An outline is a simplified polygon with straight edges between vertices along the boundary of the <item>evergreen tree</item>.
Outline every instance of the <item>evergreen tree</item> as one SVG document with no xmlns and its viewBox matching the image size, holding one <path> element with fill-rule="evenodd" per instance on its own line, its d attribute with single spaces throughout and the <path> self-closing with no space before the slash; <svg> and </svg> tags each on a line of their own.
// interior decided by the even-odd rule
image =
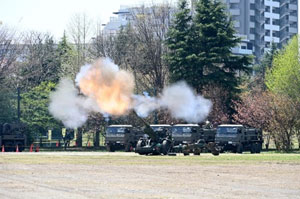
<svg viewBox="0 0 300 199">
<path fill-rule="evenodd" d="M 187 7 L 185 0 L 179 3 L 179 10 L 176 14 L 174 24 L 170 30 L 167 42 L 170 52 L 167 56 L 171 76 L 171 80 L 176 81 L 181 79 L 186 81 L 195 88 L 198 93 L 202 93 L 204 88 L 211 87 L 217 87 L 221 88 L 228 93 L 227 100 L 224 102 L 230 115 L 233 113 L 232 104 L 232 100 L 237 99 L 237 95 L 240 91 L 238 87 L 241 81 L 240 72 L 250 72 L 249 66 L 251 59 L 249 56 L 234 55 L 231 49 L 237 46 L 241 39 L 234 35 L 236 33 L 231 19 L 226 13 L 226 9 L 224 4 L 217 0 L 201 0 L 197 1 L 194 14 L 191 21 L 190 11 Z"/>
<path fill-rule="evenodd" d="M 52 82 L 42 82 L 41 84 L 33 88 L 29 91 L 21 95 L 22 99 L 22 109 L 21 107 L 22 112 L 21 121 L 27 124 L 31 132 L 37 132 L 41 133 L 47 132 L 48 128 L 52 129 L 53 128 L 62 128 L 62 123 L 53 118 L 53 116 L 49 113 L 48 109 L 49 103 L 49 98 L 50 92 L 54 90 L 56 85 Z"/>
<path fill-rule="evenodd" d="M 196 5 L 196 14 L 193 21 L 196 33 L 194 39 L 195 49 L 197 56 L 198 62 L 194 72 L 196 73 L 199 78 L 199 85 L 198 90 L 201 90 L 204 85 L 209 84 L 217 85 L 229 90 L 233 94 L 238 92 L 239 78 L 236 72 L 244 71 L 249 72 L 248 66 L 250 63 L 249 57 L 244 56 L 234 55 L 231 50 L 240 43 L 240 39 L 234 35 L 236 33 L 231 18 L 226 13 L 225 5 L 219 1 L 215 0 L 200 0 Z"/>
<path fill-rule="evenodd" d="M 176 82 L 181 80 L 185 80 L 189 85 L 197 86 L 193 84 L 194 82 L 193 73 L 192 69 L 194 64 L 196 60 L 196 56 L 193 52 L 191 47 L 192 43 L 191 35 L 191 24 L 192 18 L 190 9 L 188 8 L 188 4 L 186 0 L 179 1 L 178 10 L 175 15 L 174 20 L 169 30 L 168 35 L 166 42 L 168 46 L 169 50 L 167 54 L 166 59 L 168 63 L 170 74 L 170 78 L 171 82 Z"/>
<path fill-rule="evenodd" d="M 63 36 L 58 44 L 58 46 L 56 52 L 56 53 L 58 57 L 59 67 L 60 65 L 59 72 L 60 76 L 69 76 L 72 78 L 74 78 L 76 74 L 79 70 L 76 63 L 76 54 L 74 49 L 68 41 L 65 32 L 64 32 Z"/>
<path fill-rule="evenodd" d="M 273 60 L 276 55 L 278 51 L 277 45 L 276 44 L 272 42 L 271 47 L 271 49 L 269 51 L 265 52 L 261 61 L 261 63 L 254 68 L 256 74 L 262 77 L 263 81 L 265 78 L 265 74 L 267 70 L 272 68 L 272 64 Z"/>
</svg>

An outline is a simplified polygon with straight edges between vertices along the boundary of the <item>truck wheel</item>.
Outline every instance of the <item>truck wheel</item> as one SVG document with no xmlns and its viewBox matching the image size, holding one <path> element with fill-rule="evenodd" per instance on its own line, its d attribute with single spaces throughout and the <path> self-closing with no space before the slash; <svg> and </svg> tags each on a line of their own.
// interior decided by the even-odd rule
<svg viewBox="0 0 300 199">
<path fill-rule="evenodd" d="M 107 147 L 107 151 L 112 152 L 116 151 L 115 150 L 113 145 L 112 144 L 108 144 Z"/>
<path fill-rule="evenodd" d="M 251 154 L 257 153 L 256 152 L 256 144 L 252 143 L 251 146 L 250 150 Z"/>
<path fill-rule="evenodd" d="M 220 152 L 218 150 L 214 149 L 210 152 L 215 156 L 218 156 Z"/>
<path fill-rule="evenodd" d="M 256 153 L 260 153 L 262 148 L 262 145 L 258 143 L 255 144 L 256 148 L 255 146 L 256 152 Z"/>
<path fill-rule="evenodd" d="M 186 156 L 190 154 L 187 152 L 183 152 L 184 156 Z"/>
<path fill-rule="evenodd" d="M 239 144 L 236 149 L 236 152 L 241 154 L 242 152 L 243 154 L 243 145 L 241 144 Z"/>
<path fill-rule="evenodd" d="M 162 152 L 165 156 L 166 155 L 169 153 L 170 149 L 170 143 L 166 140 L 164 140 L 162 144 Z"/>
</svg>

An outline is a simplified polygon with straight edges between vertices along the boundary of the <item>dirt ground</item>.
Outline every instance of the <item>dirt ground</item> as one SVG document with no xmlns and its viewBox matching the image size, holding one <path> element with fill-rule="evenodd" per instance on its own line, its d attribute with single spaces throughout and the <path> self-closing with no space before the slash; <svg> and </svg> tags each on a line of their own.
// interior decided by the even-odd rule
<svg viewBox="0 0 300 199">
<path fill-rule="evenodd" d="M 161 157 L 145 156 L 140 156 L 133 153 L 126 153 L 70 152 L 53 152 L 49 153 L 0 153 L 0 198 L 23 198 L 97 198 L 185 198 L 190 199 L 197 198 L 245 198 L 250 199 L 255 198 L 300 198 L 300 161 L 262 160 L 247 161 L 247 159 L 235 160 L 241 157 L 237 154 L 214 157 L 210 154 L 204 154 L 198 157 L 170 156 Z"/>
</svg>

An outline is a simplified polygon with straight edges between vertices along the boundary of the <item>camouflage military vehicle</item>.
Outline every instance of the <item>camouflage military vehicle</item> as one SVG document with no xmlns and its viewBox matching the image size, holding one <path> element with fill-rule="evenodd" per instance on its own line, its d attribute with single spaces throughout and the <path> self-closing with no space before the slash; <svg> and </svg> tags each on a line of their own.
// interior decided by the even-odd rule
<svg viewBox="0 0 300 199">
<path fill-rule="evenodd" d="M 215 139 L 215 143 L 220 151 L 230 151 L 239 153 L 243 153 L 243 151 L 249 151 L 252 153 L 260 153 L 262 148 L 263 139 L 262 135 L 262 131 L 260 129 L 250 128 L 246 128 L 245 126 L 237 124 L 224 124 L 218 126 L 216 135 Z"/>
<path fill-rule="evenodd" d="M 135 128 L 134 129 L 132 125 L 111 125 L 107 127 L 105 135 L 105 143 L 108 151 L 112 152 L 116 150 L 117 149 L 124 149 L 128 152 L 132 150 L 136 145 L 139 138 L 143 136 L 143 134 L 140 130 Z"/>
<path fill-rule="evenodd" d="M 215 129 L 210 129 L 202 128 L 197 124 L 177 124 L 172 127 L 172 137 L 174 142 L 173 151 L 176 152 L 182 153 L 185 155 L 190 155 L 188 154 L 192 153 L 195 155 L 200 155 L 201 152 L 205 150 L 212 152 L 213 155 L 218 155 L 219 153 L 215 147 L 214 142 L 216 131 Z"/>
<path fill-rule="evenodd" d="M 137 144 L 135 152 L 140 154 L 141 155 L 149 155 L 147 154 L 158 155 L 162 154 L 166 155 L 169 153 L 172 148 L 173 144 L 171 137 L 171 125 L 165 124 L 149 125 L 145 123 L 144 133 L 145 133 L 144 137 L 140 138 Z"/>
<path fill-rule="evenodd" d="M 0 124 L 0 144 L 1 148 L 3 145 L 5 149 L 5 151 L 15 151 L 17 147 L 17 145 L 20 152 L 24 150 L 26 145 L 25 125 L 20 123 L 14 123 L 12 124 L 6 123 L 4 124 Z"/>
</svg>

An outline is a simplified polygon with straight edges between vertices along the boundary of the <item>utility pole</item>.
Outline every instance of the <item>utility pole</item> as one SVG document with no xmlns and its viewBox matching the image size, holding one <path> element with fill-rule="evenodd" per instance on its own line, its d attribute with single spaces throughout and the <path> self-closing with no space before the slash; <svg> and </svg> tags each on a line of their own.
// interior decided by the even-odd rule
<svg viewBox="0 0 300 199">
<path fill-rule="evenodd" d="M 20 87 L 17 87 L 17 118 L 19 123 L 20 121 L 21 114 L 20 109 L 20 99 L 21 101 L 20 92 Z"/>
</svg>

